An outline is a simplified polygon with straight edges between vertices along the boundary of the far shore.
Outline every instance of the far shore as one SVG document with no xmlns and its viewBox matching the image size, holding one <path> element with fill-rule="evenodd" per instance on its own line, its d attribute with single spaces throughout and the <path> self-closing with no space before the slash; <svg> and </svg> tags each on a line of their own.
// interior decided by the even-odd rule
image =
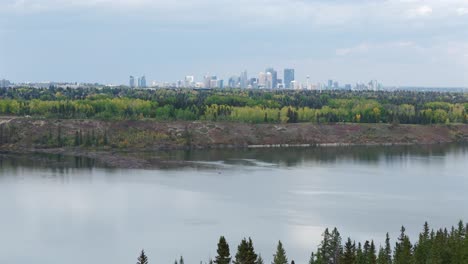
<svg viewBox="0 0 468 264">
<path fill-rule="evenodd" d="M 182 162 L 154 158 L 150 159 L 142 158 L 135 154 L 169 150 L 206 149 L 241 149 L 286 148 L 339 147 L 350 146 L 394 146 L 468 143 L 468 124 L 432 125 L 358 124 L 350 123 L 328 124 L 302 123 L 288 124 L 258 124 L 219 122 L 192 122 L 186 121 L 168 122 L 146 121 L 109 121 L 89 120 L 16 118 L 0 117 L 0 152 L 25 154 L 36 153 L 45 153 L 94 158 L 111 167 L 132 168 L 146 168 L 180 166 Z"/>
</svg>

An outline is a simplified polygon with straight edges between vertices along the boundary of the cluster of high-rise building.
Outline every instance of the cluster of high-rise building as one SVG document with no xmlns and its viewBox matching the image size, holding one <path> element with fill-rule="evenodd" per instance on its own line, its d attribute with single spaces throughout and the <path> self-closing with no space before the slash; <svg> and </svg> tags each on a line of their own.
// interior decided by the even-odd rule
<svg viewBox="0 0 468 264">
<path fill-rule="evenodd" d="M 243 71 L 238 75 L 234 75 L 228 78 L 226 84 L 223 79 L 219 79 L 216 75 L 210 75 L 208 74 L 203 77 L 202 81 L 196 82 L 194 76 L 190 75 L 185 76 L 184 80 L 180 80 L 174 83 L 162 82 L 164 83 L 153 82 L 151 86 L 156 87 L 201 88 L 205 88 L 209 89 L 214 88 L 231 88 L 254 89 L 293 89 L 298 88 L 298 84 L 295 79 L 295 69 L 284 69 L 283 75 L 283 79 L 279 78 L 278 73 L 274 68 L 270 67 L 263 72 L 258 73 L 258 75 L 249 78 L 247 71 Z M 129 83 L 132 83 L 131 79 Z M 134 87 L 131 84 L 130 87 Z"/>
<path fill-rule="evenodd" d="M 144 75 L 143 76 L 138 78 L 137 81 L 137 83 L 135 83 L 135 79 L 134 76 L 130 76 L 129 79 L 129 87 L 132 88 L 137 88 L 135 87 L 141 88 L 145 88 L 147 87 L 146 78 Z"/>
</svg>

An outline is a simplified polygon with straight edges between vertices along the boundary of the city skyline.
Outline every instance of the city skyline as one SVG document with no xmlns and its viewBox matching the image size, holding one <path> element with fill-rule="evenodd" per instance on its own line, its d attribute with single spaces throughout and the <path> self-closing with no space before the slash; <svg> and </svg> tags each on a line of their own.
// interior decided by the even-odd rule
<svg viewBox="0 0 468 264">
<path fill-rule="evenodd" d="M 255 72 L 264 70 L 264 65 L 273 65 L 278 69 L 290 67 L 297 69 L 296 78 L 304 81 L 309 75 L 311 83 L 329 79 L 339 79 L 343 84 L 375 79 L 392 86 L 435 86 L 468 87 L 468 35 L 464 33 L 468 25 L 468 4 L 466 0 L 359 1 L 289 0 L 265 1 L 257 0 L 237 2 L 235 7 L 228 0 L 154 1 L 147 0 L 131 1 L 85 0 L 78 2 L 70 0 L 5 0 L 0 3 L 0 43 L 0 77 L 17 82 L 54 80 L 126 84 L 129 73 L 147 73 L 147 80 L 178 80 L 188 73 L 195 76 L 202 76 L 208 72 L 226 78 L 239 69 Z"/>
</svg>

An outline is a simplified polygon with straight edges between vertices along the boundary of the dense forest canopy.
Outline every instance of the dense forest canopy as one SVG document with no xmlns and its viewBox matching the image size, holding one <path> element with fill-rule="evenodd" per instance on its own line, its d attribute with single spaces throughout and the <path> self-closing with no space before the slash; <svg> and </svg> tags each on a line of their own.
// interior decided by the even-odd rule
<svg viewBox="0 0 468 264">
<path fill-rule="evenodd" d="M 468 123 L 468 94 L 464 93 L 399 91 L 392 92 L 382 91 L 343 91 L 339 90 L 321 91 L 264 90 L 219 89 L 209 90 L 177 89 L 155 89 L 101 88 L 80 88 L 76 89 L 51 87 L 42 89 L 23 87 L 25 88 L 0 88 L 0 115 L 9 115 L 42 117 L 46 118 L 115 119 L 197 120 L 246 122 L 253 123 L 293 123 L 300 122 L 333 123 L 339 122 L 372 123 L 432 124 L 437 123 Z"/>
</svg>

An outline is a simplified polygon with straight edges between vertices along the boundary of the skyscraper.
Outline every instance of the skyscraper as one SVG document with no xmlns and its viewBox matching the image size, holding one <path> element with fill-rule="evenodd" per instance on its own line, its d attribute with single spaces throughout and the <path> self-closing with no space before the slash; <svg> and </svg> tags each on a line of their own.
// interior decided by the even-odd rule
<svg viewBox="0 0 468 264">
<path fill-rule="evenodd" d="M 184 83 L 185 87 L 193 87 L 194 83 L 194 76 L 185 76 L 185 81 Z"/>
<path fill-rule="evenodd" d="M 295 80 L 295 70 L 293 69 L 284 69 L 284 85 L 286 89 L 293 89 L 295 88 L 291 86 L 291 82 Z"/>
<path fill-rule="evenodd" d="M 139 79 L 139 87 L 142 88 L 146 88 L 147 86 L 146 82 L 146 78 L 144 75 L 140 78 Z"/>
<path fill-rule="evenodd" d="M 260 72 L 259 74 L 258 81 L 258 88 L 265 88 L 266 82 L 266 74 L 264 72 Z"/>
<path fill-rule="evenodd" d="M 129 84 L 130 88 L 135 88 L 135 80 L 133 76 L 130 76 L 129 79 Z"/>
<path fill-rule="evenodd" d="M 273 70 L 275 69 L 271 67 L 272 68 L 267 68 L 265 72 L 266 72 L 266 74 L 270 73 L 271 74 L 271 78 L 272 80 L 270 89 L 273 88 L 273 89 L 277 88 L 277 71 Z"/>
<path fill-rule="evenodd" d="M 240 86 L 242 89 L 246 89 L 248 85 L 248 78 L 247 71 L 243 71 L 242 73 L 241 71 L 240 78 Z"/>
</svg>

